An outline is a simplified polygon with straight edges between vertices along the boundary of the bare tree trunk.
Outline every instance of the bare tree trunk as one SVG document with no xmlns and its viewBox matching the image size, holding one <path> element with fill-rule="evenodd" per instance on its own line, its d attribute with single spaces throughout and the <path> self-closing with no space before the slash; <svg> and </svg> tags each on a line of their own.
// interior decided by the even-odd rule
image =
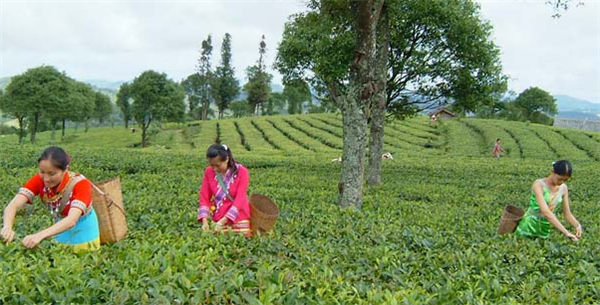
<svg viewBox="0 0 600 305">
<path fill-rule="evenodd" d="M 64 118 L 62 121 L 62 137 L 64 140 L 65 135 L 66 121 Z"/>
<path fill-rule="evenodd" d="M 343 131 L 344 137 L 341 180 L 341 191 L 339 199 L 339 205 L 345 207 L 353 206 L 358 209 L 362 206 L 362 195 L 365 151 L 367 143 L 366 139 L 367 121 L 375 91 L 375 78 L 374 74 L 377 26 L 384 0 L 365 0 L 351 2 L 351 8 L 355 17 L 356 33 L 356 47 L 353 62 L 351 66 L 351 85 L 346 97 L 340 103 L 343 119 Z"/>
<path fill-rule="evenodd" d="M 350 101 L 346 100 L 342 109 L 343 131 L 343 147 L 342 166 L 340 183 L 341 185 L 341 192 L 339 198 L 339 205 L 343 207 L 353 207 L 359 209 L 362 205 L 363 178 L 364 172 L 364 162 L 366 143 L 366 130 L 367 122 L 366 117 L 361 108 L 357 100 Z M 352 99 L 351 95 L 348 99 Z"/>
<path fill-rule="evenodd" d="M 85 122 L 85 128 L 84 132 L 87 133 L 89 129 L 89 119 L 86 119 Z"/>
<path fill-rule="evenodd" d="M 19 138 L 18 142 L 20 146 L 21 145 L 25 136 L 25 117 L 20 117 L 19 119 L 18 117 L 19 127 Z"/>
<path fill-rule="evenodd" d="M 34 115 L 33 122 L 33 126 L 31 129 L 30 136 L 30 140 L 33 145 L 35 142 L 35 138 L 39 121 L 40 114 L 36 112 Z"/>
<path fill-rule="evenodd" d="M 375 186 L 381 184 L 381 156 L 383 152 L 383 142 L 385 123 L 385 114 L 387 106 L 387 97 L 386 90 L 388 67 L 389 43 L 389 27 L 386 8 L 384 4 L 381 13 L 381 19 L 378 26 L 378 30 L 377 55 L 375 89 L 373 106 L 371 110 L 371 120 L 369 144 L 369 164 L 367 178 L 368 184 Z"/>
</svg>

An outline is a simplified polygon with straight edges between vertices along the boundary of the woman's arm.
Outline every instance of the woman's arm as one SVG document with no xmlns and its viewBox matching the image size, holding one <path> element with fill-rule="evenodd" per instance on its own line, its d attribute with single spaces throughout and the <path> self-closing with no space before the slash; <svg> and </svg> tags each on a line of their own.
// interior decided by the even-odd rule
<svg viewBox="0 0 600 305">
<path fill-rule="evenodd" d="M 202 229 L 205 231 L 209 231 L 210 229 L 208 222 L 208 219 L 210 215 L 210 210 L 211 204 L 210 202 L 211 192 L 209 184 L 208 169 L 207 169 L 203 178 L 201 187 L 198 193 L 199 199 L 199 207 L 198 211 L 197 220 L 202 223 Z"/>
<path fill-rule="evenodd" d="M 541 185 L 537 181 L 533 184 L 532 188 L 534 192 L 538 205 L 540 209 L 540 212 L 553 226 L 567 237 L 571 238 L 573 240 L 577 240 L 577 237 L 571 233 L 562 225 L 558 219 L 552 212 L 549 208 L 543 196 L 543 190 Z"/>
<path fill-rule="evenodd" d="M 28 198 L 22 195 L 17 194 L 6 207 L 3 214 L 3 227 L 0 233 L 0 237 L 7 243 L 9 243 L 14 239 L 15 233 L 13 230 L 14 220 L 17 212 L 27 204 Z"/>
<path fill-rule="evenodd" d="M 576 235 L 579 239 L 582 233 L 582 229 L 580 224 L 570 210 L 570 203 L 567 186 L 565 184 L 564 188 L 563 199 L 563 211 L 565 218 L 576 230 Z"/>
<path fill-rule="evenodd" d="M 53 236 L 68 230 L 72 228 L 76 225 L 82 214 L 81 209 L 71 208 L 67 216 L 49 227 L 39 232 L 25 237 L 22 242 L 25 247 L 29 248 L 33 248 L 39 244 L 45 238 Z"/>
</svg>

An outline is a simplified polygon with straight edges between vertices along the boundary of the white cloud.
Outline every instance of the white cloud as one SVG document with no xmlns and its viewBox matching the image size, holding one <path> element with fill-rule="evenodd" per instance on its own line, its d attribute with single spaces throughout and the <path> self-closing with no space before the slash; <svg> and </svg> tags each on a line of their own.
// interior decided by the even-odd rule
<svg viewBox="0 0 600 305">
<path fill-rule="evenodd" d="M 543 1 L 480 1 L 482 8 L 482 15 L 494 25 L 494 40 L 501 49 L 504 72 L 511 77 L 509 86 L 518 93 L 531 86 L 537 86 L 554 94 L 565 94 L 600 102 L 600 1 L 585 1 L 585 5 L 578 7 L 573 6 L 559 18 L 552 18 L 553 10 Z"/>
</svg>

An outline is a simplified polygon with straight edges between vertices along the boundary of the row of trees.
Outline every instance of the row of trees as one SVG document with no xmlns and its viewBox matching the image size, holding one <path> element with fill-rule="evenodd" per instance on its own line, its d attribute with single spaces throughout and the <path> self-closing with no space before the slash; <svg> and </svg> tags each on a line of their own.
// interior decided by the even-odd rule
<svg viewBox="0 0 600 305">
<path fill-rule="evenodd" d="M 88 122 L 92 119 L 96 119 L 101 123 L 112 114 L 112 105 L 109 97 L 99 92 L 94 91 L 90 85 L 75 80 L 51 66 L 42 66 L 30 69 L 20 75 L 13 77 L 4 92 L 0 92 L 0 109 L 4 114 L 17 119 L 19 126 L 18 136 L 20 145 L 29 130 L 31 143 L 35 143 L 36 133 L 40 131 L 40 125 L 45 124 L 53 130 L 52 137 L 54 139 L 57 126 L 60 122 L 62 126 L 62 136 L 65 136 L 66 122 L 83 122 L 88 130 Z"/>
<path fill-rule="evenodd" d="M 214 70 L 211 65 L 212 57 L 212 38 L 210 34 L 201 44 L 200 58 L 195 72 L 184 79 L 181 83 L 186 92 L 188 104 L 188 114 L 192 120 L 207 120 L 212 113 L 211 106 L 215 105 L 218 111 L 217 117 L 221 119 L 227 109 L 231 110 L 234 117 L 254 115 L 282 113 L 286 112 L 292 114 L 307 111 L 324 111 L 329 109 L 322 107 L 311 106 L 312 96 L 307 83 L 299 79 L 286 82 L 282 93 L 271 91 L 272 74 L 268 73 L 267 65 L 265 56 L 267 48 L 264 34 L 259 43 L 258 58 L 255 64 L 246 68 L 247 83 L 242 86 L 235 77 L 235 71 L 232 65 L 231 35 L 226 33 L 221 46 L 221 58 L 220 63 Z M 245 95 L 245 99 L 238 99 L 241 95 Z"/>
</svg>

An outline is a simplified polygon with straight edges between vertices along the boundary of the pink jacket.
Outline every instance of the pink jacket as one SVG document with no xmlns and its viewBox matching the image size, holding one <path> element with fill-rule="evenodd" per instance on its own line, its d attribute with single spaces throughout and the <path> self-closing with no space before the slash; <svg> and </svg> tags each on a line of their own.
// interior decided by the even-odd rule
<svg viewBox="0 0 600 305">
<path fill-rule="evenodd" d="M 210 166 L 205 169 L 205 173 L 199 193 L 199 201 L 198 222 L 210 215 L 212 211 L 212 221 L 218 221 L 224 217 L 228 219 L 227 224 L 232 224 L 244 220 L 250 220 L 250 211 L 249 202 L 247 196 L 247 191 L 249 183 L 249 174 L 247 169 L 241 164 L 236 164 L 238 171 L 236 175 L 232 174 L 231 169 L 229 169 L 223 178 L 233 201 L 230 200 L 221 189 L 214 169 Z"/>
</svg>

